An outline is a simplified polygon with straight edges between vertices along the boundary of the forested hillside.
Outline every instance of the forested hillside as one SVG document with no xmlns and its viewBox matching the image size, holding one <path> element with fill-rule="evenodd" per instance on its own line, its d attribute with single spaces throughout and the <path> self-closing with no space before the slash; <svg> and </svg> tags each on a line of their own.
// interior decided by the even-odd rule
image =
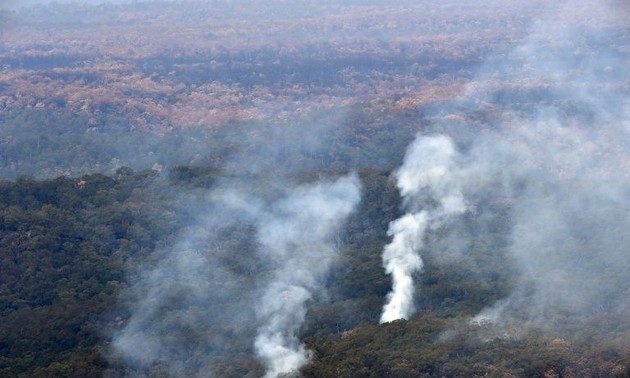
<svg viewBox="0 0 630 378">
<path fill-rule="evenodd" d="M 0 377 L 630 377 L 630 145 L 629 6 L 617 0 L 537 1 L 395 1 L 169 0 L 72 2 L 33 1 L 0 3 Z"/>
<path fill-rule="evenodd" d="M 60 178 L 47 181 L 37 181 L 23 177 L 12 183 L 2 181 L 0 193 L 2 256 L 2 347 L 1 376 L 87 376 L 101 374 L 106 365 L 104 357 L 100 351 L 105 345 L 101 328 L 113 320 L 118 296 L 127 281 L 125 267 L 131 260 L 144 258 L 164 239 L 157 237 L 173 231 L 173 221 L 163 221 L 170 205 L 154 191 L 149 188 L 156 175 L 152 173 L 134 174 L 124 167 L 115 178 L 96 174 L 76 179 Z"/>
<path fill-rule="evenodd" d="M 123 167 L 113 176 L 96 175 L 40 181 L 24 178 L 1 184 L 2 266 L 1 371 L 3 376 L 121 376 L 128 368 L 115 358 L 107 360 L 112 335 L 128 321 L 134 302 L 125 292 L 140 278 L 130 266 L 154 264 L 158 251 L 172 249 L 182 225 L 189 223 L 191 206 L 203 199 L 202 191 L 218 179 L 214 169 L 178 167 L 163 178 L 152 171 L 135 172 Z M 448 264 L 428 258 L 419 283 L 417 298 L 420 313 L 414 318 L 377 326 L 380 307 L 390 284 L 381 267 L 380 253 L 387 242 L 387 223 L 399 214 L 399 198 L 386 170 L 363 169 L 359 173 L 364 190 L 362 203 L 344 227 L 339 260 L 326 281 L 326 295 L 318 296 L 310 303 L 300 335 L 313 354 L 311 362 L 302 370 L 305 376 L 321 377 L 344 376 L 481 376 L 485 374 L 525 376 L 626 376 L 630 362 L 626 328 L 611 330 L 601 339 L 600 319 L 607 314 L 594 312 L 589 325 L 576 335 L 570 331 L 534 332 L 515 337 L 495 338 L 490 324 L 469 324 L 465 319 L 509 293 L 512 273 L 508 257 L 496 260 L 496 255 L 505 254 L 510 226 L 510 208 L 501 202 L 480 204 L 493 214 L 481 222 L 473 213 L 467 213 L 459 230 L 472 240 L 468 259 Z M 257 376 L 264 369 L 251 354 L 252 325 L 243 325 L 223 349 L 208 350 L 187 368 L 212 363 L 215 376 Z M 263 274 L 268 267 L 251 265 L 251 235 L 247 229 L 233 229 L 211 252 L 225 269 L 241 274 L 254 269 Z M 170 330 L 171 337 L 181 339 L 171 346 L 184 347 L 195 340 L 202 344 L 226 331 L 208 322 Z M 162 308 L 164 318 L 183 310 L 194 311 L 192 305 L 174 302 Z M 145 369 L 150 376 L 159 376 L 169 370 L 158 364 Z M 240 298 L 214 298 L 226 308 L 239 304 Z M 173 191 L 189 193 L 174 200 Z M 312 174 L 295 180 L 313 180 Z M 241 255 L 232 256 L 236 244 Z"/>
</svg>

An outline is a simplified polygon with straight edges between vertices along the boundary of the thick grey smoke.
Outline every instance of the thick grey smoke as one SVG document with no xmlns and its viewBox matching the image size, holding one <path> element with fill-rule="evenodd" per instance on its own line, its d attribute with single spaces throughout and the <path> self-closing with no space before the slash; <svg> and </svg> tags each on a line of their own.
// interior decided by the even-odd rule
<svg viewBox="0 0 630 378">
<path fill-rule="evenodd" d="M 609 118 L 610 114 L 598 114 L 594 120 L 597 124 L 581 125 L 568 124 L 554 112 L 548 110 L 528 120 L 513 119 L 508 138 L 501 141 L 505 146 L 501 155 L 490 155 L 483 158 L 513 162 L 505 165 L 509 185 L 512 189 L 510 201 L 512 220 L 512 243 L 507 253 L 516 265 L 518 274 L 513 292 L 497 304 L 481 312 L 473 321 L 490 322 L 521 329 L 530 327 L 556 329 L 572 326 L 578 329 L 588 323 L 602 326 L 608 321 L 619 326 L 619 319 L 627 319 L 629 309 L 627 300 L 630 286 L 626 273 L 630 267 L 628 203 L 630 199 L 628 168 L 628 141 L 630 137 L 627 120 Z M 591 104 L 590 111 L 601 111 Z"/>
<path fill-rule="evenodd" d="M 255 342 L 256 353 L 265 361 L 268 369 L 265 377 L 276 377 L 281 374 L 297 371 L 308 359 L 308 354 L 297 338 L 297 333 L 304 320 L 306 311 L 305 304 L 312 294 L 322 287 L 322 281 L 336 257 L 337 252 L 334 245 L 334 236 L 360 199 L 360 187 L 356 174 L 348 177 L 344 177 L 332 183 L 322 183 L 295 189 L 289 196 L 274 204 L 269 214 L 259 226 L 258 235 L 261 251 L 274 267 L 272 276 L 257 307 L 257 314 L 263 323 L 259 329 Z"/>
<path fill-rule="evenodd" d="M 427 229 L 439 226 L 451 215 L 461 213 L 465 210 L 456 164 L 457 153 L 451 140 L 445 136 L 429 137 L 419 136 L 407 151 L 403 165 L 396 173 L 397 185 L 404 200 L 408 213 L 390 224 L 388 235 L 394 238 L 384 249 L 383 262 L 387 273 L 392 275 L 393 287 L 387 299 L 381 318 L 381 323 L 409 317 L 414 311 L 413 299 L 414 289 L 412 274 L 422 268 L 422 260 L 418 254 L 423 246 L 423 239 Z"/>
<path fill-rule="evenodd" d="M 244 351 L 236 344 L 248 342 L 267 368 L 266 377 L 273 377 L 296 370 L 308 361 L 308 353 L 298 340 L 297 333 L 304 320 L 306 300 L 323 287 L 323 281 L 336 256 L 335 236 L 360 199 L 360 184 L 357 176 L 353 174 L 336 180 L 288 187 L 266 199 L 240 188 L 222 185 L 206 197 L 207 204 L 198 204 L 204 211 L 174 249 L 164 254 L 155 267 L 141 270 L 135 289 L 138 298 L 131 314 L 114 339 L 114 352 L 129 365 L 147 371 L 163 364 L 171 375 L 218 376 L 211 356 Z M 239 260 L 245 272 L 234 272 L 234 262 L 228 263 L 224 259 Z"/>
<path fill-rule="evenodd" d="M 503 146 L 501 161 L 511 161 L 503 169 L 513 189 L 512 204 L 513 234 L 509 253 L 517 265 L 519 273 L 513 293 L 498 304 L 484 311 L 476 318 L 506 324 L 557 329 L 573 325 L 575 332 L 587 324 L 595 324 L 599 327 L 615 327 L 627 321 L 629 313 L 628 298 L 630 283 L 626 273 L 630 267 L 630 220 L 628 205 L 630 201 L 630 118 L 627 88 L 629 78 L 623 62 L 623 51 L 605 44 L 590 46 L 600 51 L 585 56 L 585 45 L 596 43 L 616 29 L 607 29 L 620 23 L 614 11 L 601 2 L 578 2 L 564 8 L 550 20 L 545 20 L 534 26 L 531 37 L 514 52 L 512 59 L 528 71 L 518 74 L 551 86 L 550 100 L 529 111 L 517 113 L 516 109 L 504 112 L 503 132 L 500 136 Z M 571 24 L 573 18 L 592 20 L 591 29 Z M 498 156 L 486 155 L 487 160 Z"/>
<path fill-rule="evenodd" d="M 627 274 L 630 268 L 630 108 L 628 92 L 627 47 L 606 43 L 613 33 L 628 33 L 627 24 L 616 12 L 627 15 L 623 10 L 606 7 L 612 3 L 577 1 L 558 8 L 558 12 L 535 24 L 529 37 L 500 64 L 484 66 L 467 92 L 453 107 L 436 114 L 433 120 L 451 132 L 457 144 L 464 147 L 462 170 L 472 173 L 453 178 L 460 186 L 466 201 L 483 210 L 500 203 L 509 209 L 511 234 L 510 243 L 501 259 L 513 264 L 512 291 L 507 297 L 482 311 L 472 320 L 497 325 L 498 335 L 505 335 L 507 330 L 518 330 L 514 334 L 533 328 L 579 332 L 590 327 L 603 331 L 628 329 L 630 284 Z M 439 243 L 428 251 L 439 259 L 441 249 L 448 247 Z M 466 245 L 466 241 L 445 238 L 444 242 Z M 484 192 L 497 196 L 488 199 Z"/>
</svg>

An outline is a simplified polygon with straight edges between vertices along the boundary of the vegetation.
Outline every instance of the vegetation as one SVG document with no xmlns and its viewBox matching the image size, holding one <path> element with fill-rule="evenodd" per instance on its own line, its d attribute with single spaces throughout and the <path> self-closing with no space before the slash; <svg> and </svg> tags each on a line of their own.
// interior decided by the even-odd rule
<svg viewBox="0 0 630 378">
<path fill-rule="evenodd" d="M 114 321 L 107 317 L 116 306 L 116 297 L 125 283 L 125 268 L 130 259 L 138 259 L 147 254 L 173 226 L 158 214 L 167 211 L 168 204 L 148 188 L 157 176 L 152 172 L 135 173 L 122 168 L 114 178 L 98 174 L 85 176 L 78 179 L 63 178 L 41 181 L 22 176 L 14 182 L 0 182 L 0 235 L 2 275 L 0 279 L 1 313 L 0 375 L 5 376 L 97 376 L 106 364 L 98 349 L 103 346 L 101 330 L 103 322 Z"/>
<path fill-rule="evenodd" d="M 114 176 L 94 175 L 38 181 L 25 177 L 0 184 L 0 214 L 2 273 L 0 284 L 0 376 L 87 376 L 124 374 L 124 366 L 106 358 L 111 335 L 103 330 L 114 329 L 123 321 L 130 298 L 123 293 L 136 274 L 128 268 L 153 259 L 157 250 L 172 247 L 179 228 L 186 224 L 187 214 L 173 199 L 171 188 L 192 192 L 217 181 L 216 169 L 180 166 L 172 170 L 167 179 L 153 171 L 134 172 L 122 167 Z M 410 320 L 376 326 L 389 281 L 382 271 L 380 256 L 388 222 L 399 214 L 399 199 L 388 170 L 362 169 L 361 174 L 365 194 L 361 206 L 348 222 L 340 262 L 327 283 L 328 295 L 312 302 L 300 336 L 314 353 L 312 362 L 303 369 L 304 376 L 320 377 L 441 376 L 626 376 L 630 367 L 630 351 L 625 343 L 617 344 L 590 337 L 588 329 L 578 335 L 535 332 L 516 338 L 491 338 L 481 342 L 490 331 L 483 325 L 471 325 L 463 319 L 507 294 L 509 285 L 509 264 L 486 256 L 500 253 L 509 214 L 493 218 L 493 227 L 476 228 L 474 219 L 469 217 L 466 231 L 474 240 L 471 261 L 445 265 L 428 258 L 418 291 L 419 314 Z M 245 338 L 241 346 L 227 354 L 213 357 L 220 376 L 244 376 L 261 368 L 251 355 Z M 242 258 L 222 261 L 237 273 L 244 268 Z M 612 333 L 609 340 L 624 338 L 624 333 Z M 229 236 L 247 240 L 247 234 L 240 232 Z M 486 269 L 481 275 L 473 266 Z M 158 365 L 150 374 L 160 374 Z M 494 277 L 490 282 L 480 277 Z"/>
<path fill-rule="evenodd" d="M 627 123 L 628 80 L 622 69 L 627 57 L 629 7 L 613 0 L 617 15 L 591 11 L 591 2 L 506 1 L 492 0 L 473 6 L 461 1 L 255 1 L 157 0 L 91 4 L 55 2 L 9 9 L 0 4 L 0 79 L 0 377 L 166 377 L 174 371 L 163 360 L 143 366 L 114 353 L 116 337 L 130 322 L 133 307 L 145 293 L 143 269 L 169 263 L 168 253 L 179 248 L 187 236 L 201 240 L 189 251 L 211 263 L 213 276 L 204 276 L 207 303 L 198 304 L 186 291 L 187 283 L 173 282 L 154 315 L 141 320 L 146 327 L 172 325 L 164 352 L 186 357 L 179 376 L 258 377 L 265 369 L 252 349 L 258 320 L 252 310 L 239 312 L 271 270 L 257 256 L 253 226 L 235 221 L 205 224 L 204 212 L 219 211 L 209 203 L 226 182 L 263 202 L 275 198 L 284 183 L 300 184 L 357 172 L 362 184 L 361 203 L 334 239 L 339 257 L 325 281 L 325 291 L 312 293 L 298 338 L 313 354 L 300 373 L 310 377 L 630 377 L 630 326 L 628 322 L 627 285 L 606 289 L 616 292 L 593 309 L 590 302 L 571 304 L 589 313 L 573 325 L 570 314 L 551 314 L 567 324 L 546 327 L 512 324 L 496 327 L 470 318 L 513 293 L 519 271 L 509 252 L 515 209 L 497 182 L 473 193 L 466 211 L 447 230 L 438 226 L 426 237 L 426 250 L 441 250 L 424 256 L 424 269 L 415 275 L 417 313 L 410 319 L 378 325 L 381 308 L 392 283 L 382 268 L 382 249 L 389 241 L 388 224 L 401 215 L 401 198 L 392 178 L 415 134 L 449 134 L 463 151 L 480 135 L 519 138 L 540 148 L 525 165 L 542 181 L 550 177 L 579 193 L 574 197 L 600 213 L 581 215 L 573 203 L 561 201 L 573 225 L 571 239 L 558 241 L 586 267 L 617 274 L 597 244 L 628 240 L 624 224 L 604 224 L 601 232 L 584 232 L 601 219 L 621 219 L 629 174 L 605 165 L 610 161 L 627 163 L 628 141 L 620 131 Z M 604 201 L 582 187 L 615 182 Z M 549 14 L 559 14 L 556 33 L 548 33 L 537 21 Z M 628 256 L 623 247 L 606 245 L 624 259 Z M 557 189 L 535 181 L 539 192 Z M 558 135 L 542 130 L 560 124 Z M 548 112 L 551 125 L 538 126 Z M 204 234 L 213 234 L 212 243 L 205 244 Z M 512 191 L 524 190 L 516 179 Z M 628 282 L 622 275 L 608 282 Z M 197 323 L 172 321 L 192 317 Z"/>
</svg>

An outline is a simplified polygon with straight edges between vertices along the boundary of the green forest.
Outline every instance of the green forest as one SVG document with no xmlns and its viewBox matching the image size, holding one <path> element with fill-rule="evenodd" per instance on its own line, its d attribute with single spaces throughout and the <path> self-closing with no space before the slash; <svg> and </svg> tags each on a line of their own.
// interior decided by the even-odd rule
<svg viewBox="0 0 630 378">
<path fill-rule="evenodd" d="M 12 0 L 0 2 L 0 377 L 206 378 L 481 377 L 522 378 L 630 377 L 630 79 L 629 72 L 630 7 L 622 0 L 527 1 L 305 0 Z"/>
<path fill-rule="evenodd" d="M 282 174 L 287 182 L 306 183 L 358 169 L 363 199 L 344 225 L 339 238 L 339 258 L 325 280 L 325 290 L 308 301 L 305 320 L 298 335 L 311 353 L 311 360 L 300 371 L 306 377 L 535 376 L 628 376 L 630 361 L 627 326 L 607 330 L 603 323 L 628 324 L 624 319 L 614 319 L 615 314 L 593 313 L 579 332 L 566 328 L 519 330 L 517 324 L 508 336 L 500 336 L 491 324 L 471 323 L 467 320 L 486 307 L 507 296 L 515 284 L 512 278 L 516 273 L 507 251 L 510 241 L 512 207 L 489 192 L 477 195 L 477 213 L 467 212 L 452 230 L 468 240 L 464 256 L 446 263 L 433 255 L 425 256 L 425 267 L 418 273 L 415 299 L 418 312 L 410 319 L 378 325 L 378 317 L 391 282 L 382 269 L 381 253 L 388 241 L 387 224 L 401 215 L 401 198 L 392 178 L 394 164 L 380 168 L 352 166 L 352 155 L 343 155 L 351 146 L 345 146 L 329 157 L 332 169 L 321 167 L 306 171 L 288 169 Z M 25 176 L 0 183 L 0 221 L 2 253 L 0 292 L 0 375 L 8 377 L 169 376 L 166 360 L 134 367 L 112 353 L 111 344 L 117 329 L 122 328 L 137 300 L 130 289 L 140 280 L 140 267 L 158 263 L 163 252 L 177 248 L 178 239 L 198 216 L 195 211 L 209 201 L 206 193 L 226 179 L 243 185 L 247 190 L 274 196 L 276 178 L 268 172 L 230 173 L 220 166 L 203 165 L 177 166 L 161 172 L 120 167 L 111 175 L 97 174 L 39 180 Z M 261 376 L 265 369 L 253 354 L 251 343 L 256 324 L 244 324 L 222 348 L 214 348 L 206 341 L 223 332 L 219 322 L 168 330 L 177 341 L 172 345 L 192 352 L 183 375 L 194 375 L 197 366 L 212 365 L 212 376 L 229 377 Z M 202 250 L 239 278 L 245 288 L 270 269 L 254 257 L 251 226 L 236 224 L 223 228 L 215 246 Z M 190 307 L 176 301 L 161 308 L 161 318 Z M 435 232 L 426 243 L 437 248 L 446 230 Z M 240 305 L 236 298 L 216 299 L 227 308 Z M 401 157 L 382 154 L 373 158 L 394 162 Z M 212 290 L 221 290 L 223 283 L 211 283 Z M 349 125 L 362 124 L 360 114 Z M 430 133 L 431 125 L 420 126 Z"/>
</svg>

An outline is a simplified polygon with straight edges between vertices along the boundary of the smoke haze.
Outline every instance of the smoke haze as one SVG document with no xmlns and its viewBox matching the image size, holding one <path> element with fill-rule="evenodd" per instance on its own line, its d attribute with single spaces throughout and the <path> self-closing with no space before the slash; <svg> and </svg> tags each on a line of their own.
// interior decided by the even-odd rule
<svg viewBox="0 0 630 378">
<path fill-rule="evenodd" d="M 423 269 L 422 253 L 443 265 L 468 260 L 472 242 L 461 235 L 465 218 L 474 218 L 481 226 L 497 206 L 509 214 L 507 229 L 511 230 L 507 246 L 493 260 L 511 265 L 509 294 L 473 317 L 475 323 L 491 324 L 500 336 L 533 328 L 579 332 L 587 323 L 605 329 L 625 326 L 629 314 L 628 249 L 629 157 L 630 126 L 628 122 L 627 78 L 621 46 L 598 46 L 598 54 L 584 55 L 594 41 L 605 40 L 607 30 L 600 25 L 621 23 L 603 4 L 578 3 L 534 25 L 529 38 L 500 61 L 482 65 L 474 81 L 457 101 L 425 110 L 435 130 L 445 135 L 417 135 L 395 176 L 406 214 L 390 224 L 388 234 L 392 239 L 383 252 L 383 264 L 393 283 L 380 319 L 382 323 L 412 316 L 423 289 L 414 285 Z M 167 361 L 173 374 L 198 372 L 211 366 L 190 364 L 191 357 L 232 348 L 232 339 L 249 340 L 251 350 L 264 364 L 267 378 L 295 371 L 310 358 L 297 334 L 306 314 L 305 304 L 324 286 L 322 281 L 336 256 L 331 240 L 358 201 L 358 181 L 351 176 L 340 180 L 304 186 L 275 183 L 261 195 L 252 183 L 223 183 L 209 196 L 211 204 L 176 249 L 139 280 L 144 295 L 115 342 L 116 350 L 141 367 Z M 284 160 L 287 149 L 317 152 L 326 129 L 315 129 L 298 138 L 291 137 L 274 146 L 260 144 L 256 153 L 226 164 L 230 172 L 252 174 L 285 169 L 276 165 L 285 164 L 299 172 L 299 163 Z M 185 324 L 195 331 L 216 324 L 200 335 L 199 347 L 185 352 L 174 352 L 182 344 L 159 331 Z M 226 251 L 247 251 L 241 257 L 249 272 L 246 277 L 227 270 L 207 245 Z M 160 307 L 176 296 L 198 310 L 175 318 L 159 318 Z M 249 246 L 235 245 L 227 236 L 237 228 L 248 228 Z M 582 20 L 585 14 L 592 14 L 596 24 L 588 31 L 571 24 L 571 16 Z M 147 325 L 159 321 L 161 327 Z"/>
<path fill-rule="evenodd" d="M 452 136 L 463 155 L 465 175 L 449 174 L 449 179 L 461 186 L 466 201 L 474 205 L 500 202 L 509 208 L 511 235 L 505 256 L 514 266 L 513 289 L 509 295 L 473 318 L 473 322 L 498 325 L 497 335 L 517 335 L 531 328 L 579 333 L 588 324 L 604 332 L 628 326 L 630 283 L 625 273 L 630 269 L 629 233 L 630 173 L 630 133 L 628 91 L 628 71 L 624 67 L 627 56 L 622 47 L 602 45 L 598 53 L 584 54 L 585 49 L 615 31 L 606 26 L 627 24 L 614 13 L 622 8 L 609 8 L 606 2 L 572 2 L 533 26 L 530 36 L 501 63 L 482 67 L 475 82 L 457 102 L 437 110 L 432 119 Z M 465 257 L 467 242 L 452 236 L 432 244 L 427 252 L 447 263 L 455 250 Z M 495 89 L 499 81 L 522 87 L 515 95 L 503 95 Z M 591 29 L 585 29 L 572 22 L 592 16 Z M 440 250 L 450 250 L 448 258 L 440 255 Z M 411 157 L 419 141 L 406 154 Z M 424 153 L 415 158 L 420 161 L 430 154 Z M 423 188 L 422 184 L 414 183 L 411 188 Z"/>
<path fill-rule="evenodd" d="M 410 322 L 354 329 L 366 324 L 412 318 L 418 312 L 446 321 L 460 316 L 485 339 L 520 337 L 535 329 L 561 336 L 590 332 L 598 338 L 630 334 L 630 72 L 630 7 L 622 1 L 587 0 L 531 3 L 497 0 L 478 5 L 467 1 L 283 1 L 178 2 L 110 1 L 132 5 L 93 8 L 33 0 L 0 2 L 1 33 L 8 36 L 2 46 L 0 174 L 10 178 L 31 174 L 76 176 L 81 172 L 117 172 L 123 165 L 148 171 L 178 214 L 157 214 L 181 232 L 165 236 L 157 250 L 119 251 L 130 270 L 121 290 L 120 303 L 106 332 L 109 376 L 276 377 L 297 375 L 313 356 L 309 346 L 361 343 L 360 336 Z M 344 244 L 351 245 L 333 281 L 340 286 L 329 303 L 320 304 Z M 365 200 L 355 169 L 369 180 L 369 201 Z M 184 164 L 181 181 L 161 174 Z M 448 272 L 424 283 L 429 268 Z M 360 203 L 365 219 L 347 222 Z M 434 302 L 422 301 L 434 285 Z M 190 171 L 209 173 L 198 181 Z M 451 277 L 464 271 L 474 278 Z M 405 369 L 403 359 L 391 364 Z M 461 282 L 479 284 L 469 290 Z"/>
<path fill-rule="evenodd" d="M 360 198 L 360 184 L 355 174 L 335 180 L 291 187 L 287 182 L 281 190 L 277 187 L 261 197 L 261 186 L 254 190 L 248 182 L 228 180 L 205 196 L 205 200 L 197 205 L 202 210 L 193 224 L 173 250 L 164 253 L 153 268 L 145 267 L 138 272 L 138 283 L 132 288 L 138 297 L 127 322 L 114 338 L 114 358 L 123 358 L 129 365 L 141 370 L 164 366 L 171 375 L 205 375 L 204 371 L 215 371 L 211 356 L 252 348 L 267 368 L 266 377 L 274 377 L 295 371 L 308 361 L 309 353 L 297 338 L 297 333 L 304 320 L 306 300 L 323 289 L 326 274 L 336 258 L 335 237 Z M 222 259 L 239 260 L 245 272 L 236 272 Z M 250 340 L 251 346 L 243 349 L 244 340 Z"/>
</svg>

